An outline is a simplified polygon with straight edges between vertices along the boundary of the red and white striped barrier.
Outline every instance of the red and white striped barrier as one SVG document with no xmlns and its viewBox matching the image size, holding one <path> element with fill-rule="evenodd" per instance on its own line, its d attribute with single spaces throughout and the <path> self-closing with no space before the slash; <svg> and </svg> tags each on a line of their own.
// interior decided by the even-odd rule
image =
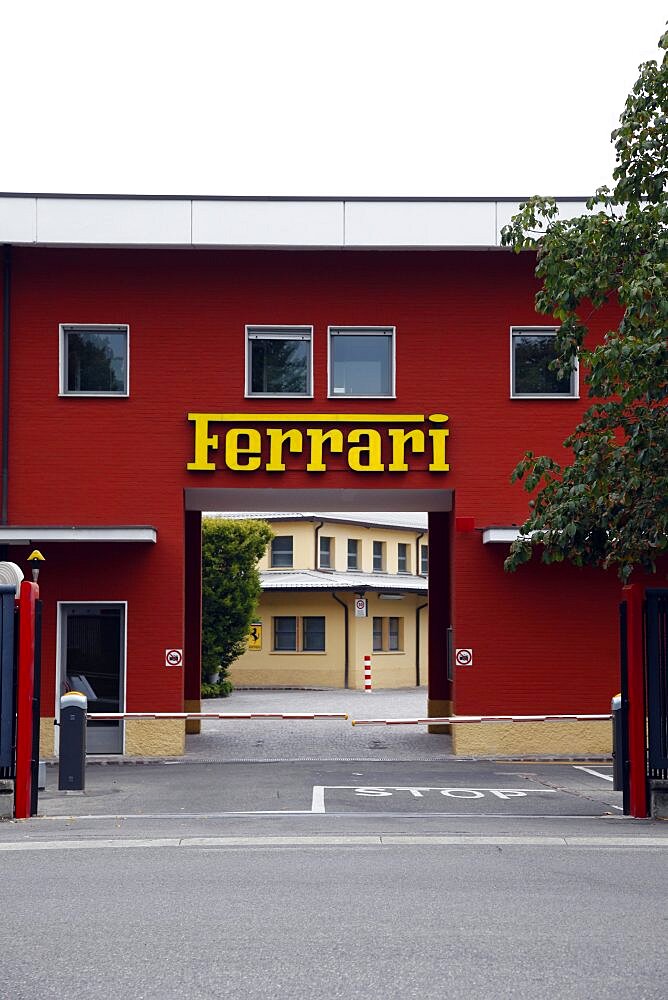
<svg viewBox="0 0 668 1000">
<path fill-rule="evenodd" d="M 459 716 L 416 719 L 369 719 L 351 720 L 352 726 L 369 725 L 434 725 L 457 724 L 486 723 L 504 723 L 582 721 L 610 721 L 612 717 L 611 713 L 605 714 L 585 714 L 506 716 Z"/>
<path fill-rule="evenodd" d="M 364 657 L 364 688 L 365 692 L 372 692 L 371 662 L 371 656 L 367 654 Z"/>
<path fill-rule="evenodd" d="M 318 713 L 222 713 L 164 712 L 95 713 L 88 712 L 87 717 L 88 721 L 104 720 L 120 721 L 130 719 L 147 719 L 160 720 L 165 719 L 188 720 L 204 720 L 209 719 L 234 721 L 239 720 L 281 720 L 290 721 L 313 720 L 317 721 L 348 720 L 348 714 Z"/>
</svg>

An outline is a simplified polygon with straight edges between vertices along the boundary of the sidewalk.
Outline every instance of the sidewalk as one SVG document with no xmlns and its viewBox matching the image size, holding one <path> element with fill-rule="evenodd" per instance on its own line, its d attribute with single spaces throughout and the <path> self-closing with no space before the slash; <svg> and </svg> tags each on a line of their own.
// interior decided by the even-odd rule
<svg viewBox="0 0 668 1000">
<path fill-rule="evenodd" d="M 426 726 L 394 727 L 353 727 L 350 720 L 366 718 L 425 718 L 426 712 L 427 688 L 412 688 L 397 690 L 381 690 L 368 693 L 357 690 L 242 690 L 233 692 L 229 698 L 203 701 L 202 712 L 348 713 L 349 721 L 285 721 L 277 720 L 203 721 L 201 734 L 186 737 L 186 758 L 195 761 L 279 761 L 302 760 L 436 761 L 451 758 L 451 737 L 440 734 L 428 734 Z"/>
</svg>

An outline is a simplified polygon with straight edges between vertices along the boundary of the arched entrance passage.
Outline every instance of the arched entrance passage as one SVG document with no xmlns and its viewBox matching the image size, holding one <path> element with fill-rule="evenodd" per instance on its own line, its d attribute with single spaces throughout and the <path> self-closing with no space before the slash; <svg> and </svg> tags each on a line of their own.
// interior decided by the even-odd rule
<svg viewBox="0 0 668 1000">
<path fill-rule="evenodd" d="M 184 702 L 186 711 L 198 711 L 200 706 L 201 659 L 201 520 L 203 512 L 325 510 L 341 513 L 369 510 L 388 512 L 412 511 L 428 513 L 430 548 L 430 561 L 428 586 L 429 614 L 428 652 L 429 656 L 427 714 L 436 717 L 449 714 L 452 707 L 452 684 L 449 678 L 447 657 L 448 631 L 452 621 L 452 530 L 453 490 L 403 489 L 294 488 L 250 488 L 189 488 L 184 491 L 185 511 L 185 647 Z M 199 722 L 189 722 L 187 732 L 199 732 Z M 441 727 L 433 727 L 433 731 L 442 731 Z"/>
</svg>

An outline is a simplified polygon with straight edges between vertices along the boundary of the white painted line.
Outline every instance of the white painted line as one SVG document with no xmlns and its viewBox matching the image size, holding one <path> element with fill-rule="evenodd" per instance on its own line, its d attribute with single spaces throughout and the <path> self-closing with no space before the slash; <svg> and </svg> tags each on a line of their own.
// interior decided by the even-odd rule
<svg viewBox="0 0 668 1000">
<path fill-rule="evenodd" d="M 381 846 L 383 838 L 377 835 L 354 835 L 310 836 L 290 836 L 210 837 L 193 837 L 183 838 L 180 847 L 237 847 L 241 846 L 256 847 L 311 846 Z"/>
<path fill-rule="evenodd" d="M 78 815 L 68 814 L 34 817 L 29 821 L 32 825 L 39 821 L 56 822 L 96 821 L 165 820 L 210 820 L 256 816 L 269 817 L 311 817 L 315 815 L 323 815 L 328 819 L 345 817 L 364 818 L 393 817 L 400 818 L 478 819 L 503 819 L 588 820 L 617 818 L 605 813 L 587 814 L 549 814 L 511 813 L 504 812 L 490 813 L 477 812 L 465 813 L 419 811 L 413 812 L 379 809 L 368 812 L 357 810 L 350 812 L 332 811 L 318 814 L 310 810 L 238 811 L 197 813 L 117 814 L 94 814 Z M 622 808 L 606 803 L 604 808 Z M 631 819 L 631 817 L 619 817 L 619 819 Z"/>
<path fill-rule="evenodd" d="M 578 769 L 588 773 L 592 775 L 603 779 L 612 783 L 613 781 L 613 776 L 600 773 L 600 772 L 588 767 L 580 765 L 572 765 L 574 769 Z"/>
<path fill-rule="evenodd" d="M 312 797 L 312 813 L 325 814 L 325 805 L 324 796 L 325 786 L 319 786 L 313 786 Z"/>
<path fill-rule="evenodd" d="M 23 853 L 53 851 L 104 850 L 118 850 L 148 848 L 263 848 L 343 846 L 347 847 L 374 846 L 476 847 L 483 846 L 508 847 L 552 847 L 584 849 L 655 848 L 668 849 L 668 837 L 631 836 L 623 837 L 530 836 L 406 835 L 326 835 L 322 836 L 263 836 L 107 839 L 40 841 L 0 844 L 0 853 Z"/>
<path fill-rule="evenodd" d="M 180 838 L 144 838 L 122 839 L 111 839 L 72 840 L 54 841 L 43 841 L 12 843 L 0 843 L 0 853 L 9 852 L 40 851 L 62 850 L 69 851 L 92 849 L 160 848 L 180 846 Z"/>
</svg>

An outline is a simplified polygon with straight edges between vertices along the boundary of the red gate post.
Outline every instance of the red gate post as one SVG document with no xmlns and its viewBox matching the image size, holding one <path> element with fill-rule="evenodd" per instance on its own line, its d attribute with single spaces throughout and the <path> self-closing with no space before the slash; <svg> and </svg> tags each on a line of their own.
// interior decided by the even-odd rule
<svg viewBox="0 0 668 1000">
<path fill-rule="evenodd" d="M 645 682 L 643 611 L 643 590 L 637 583 L 623 587 L 623 596 L 627 605 L 627 637 L 628 709 L 629 795 L 630 814 L 636 818 L 646 818 L 648 814 L 647 781 Z"/>
<path fill-rule="evenodd" d="M 19 614 L 17 689 L 17 723 L 14 816 L 18 819 L 29 818 L 31 811 L 33 728 L 34 669 L 35 661 L 35 634 L 36 602 L 40 596 L 38 584 L 24 580 L 21 584 L 18 602 Z"/>
</svg>

